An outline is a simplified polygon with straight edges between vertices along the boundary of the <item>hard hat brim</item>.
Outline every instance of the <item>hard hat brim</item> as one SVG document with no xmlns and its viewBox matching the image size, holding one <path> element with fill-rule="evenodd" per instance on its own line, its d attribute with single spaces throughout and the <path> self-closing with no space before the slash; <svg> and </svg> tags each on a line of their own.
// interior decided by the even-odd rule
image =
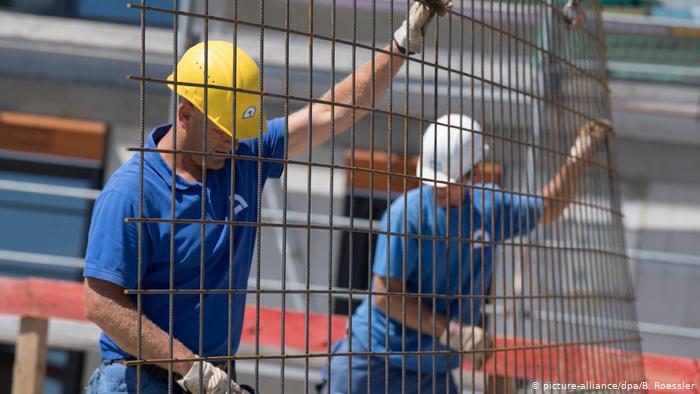
<svg viewBox="0 0 700 394">
<path fill-rule="evenodd" d="M 419 177 L 422 184 L 432 186 L 438 188 L 444 188 L 448 186 L 448 183 L 456 183 L 458 179 L 450 177 L 445 173 L 438 171 L 431 167 L 427 165 L 418 165 L 416 171 L 416 175 Z"/>
<path fill-rule="evenodd" d="M 179 85 L 177 95 L 189 102 L 202 113 L 204 114 L 204 109 L 202 104 L 196 100 L 192 100 L 187 94 L 182 91 L 187 86 Z M 208 116 L 208 119 L 229 136 L 233 136 L 233 131 L 230 126 L 224 124 L 212 116 Z M 241 139 L 256 138 L 258 133 L 247 132 L 245 133 L 237 133 L 237 139 Z M 264 112 L 262 115 L 262 134 L 265 134 L 267 130 L 267 120 Z M 246 125 L 248 129 L 252 127 L 250 120 L 238 120 L 237 123 Z M 174 73 L 172 73 L 167 77 L 167 81 L 174 82 Z M 170 90 L 173 91 L 175 86 L 173 83 L 166 84 Z M 257 123 L 257 116 L 254 122 Z"/>
</svg>

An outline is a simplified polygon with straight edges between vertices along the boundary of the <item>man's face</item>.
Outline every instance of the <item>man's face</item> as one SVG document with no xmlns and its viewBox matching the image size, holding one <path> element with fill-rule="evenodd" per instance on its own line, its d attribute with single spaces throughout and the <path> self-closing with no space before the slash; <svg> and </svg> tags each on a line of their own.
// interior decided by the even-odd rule
<svg viewBox="0 0 700 394">
<path fill-rule="evenodd" d="M 206 143 L 206 153 L 228 154 L 239 146 L 237 140 L 232 144 L 232 137 L 227 134 L 207 118 Z M 190 106 L 188 110 L 191 114 L 184 125 L 187 129 L 187 139 L 189 148 L 183 148 L 198 151 L 204 151 L 203 141 L 204 127 L 204 114 L 189 103 L 186 103 L 182 105 Z M 221 169 L 227 160 L 227 156 L 207 156 L 206 161 L 206 167 L 210 170 L 214 170 Z M 193 158 L 198 164 L 201 163 L 201 156 L 197 155 Z"/>
<path fill-rule="evenodd" d="M 445 208 L 450 207 L 460 207 L 466 202 L 466 187 L 454 184 L 450 184 L 445 187 L 434 187 L 437 204 Z M 457 182 L 465 184 L 470 180 L 470 174 L 469 173 L 462 176 Z"/>
</svg>

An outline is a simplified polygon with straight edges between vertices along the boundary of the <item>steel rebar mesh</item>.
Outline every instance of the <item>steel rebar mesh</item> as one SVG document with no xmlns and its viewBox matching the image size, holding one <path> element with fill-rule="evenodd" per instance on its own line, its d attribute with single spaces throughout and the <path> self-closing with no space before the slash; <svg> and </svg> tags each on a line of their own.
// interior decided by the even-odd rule
<svg viewBox="0 0 700 394">
<path fill-rule="evenodd" d="M 537 391 L 532 382 L 590 384 L 570 390 L 603 391 L 599 384 L 643 381 L 633 286 L 627 270 L 613 138 L 609 135 L 594 155 L 572 163 L 570 148 L 584 124 L 610 118 L 603 34 L 597 0 L 579 5 L 587 20 L 580 29 L 567 28 L 565 2 L 549 0 L 521 1 L 456 0 L 447 15 L 434 18 L 425 28 L 423 52 L 408 56 L 387 46 L 414 2 L 406 0 L 288 0 L 173 2 L 172 8 L 157 8 L 144 1 L 128 5 L 141 14 L 141 71 L 128 77 L 140 83 L 141 146 L 130 149 L 141 156 L 138 215 L 124 219 L 139 229 L 138 286 L 126 292 L 134 297 L 141 319 L 149 318 L 143 307 L 149 297 L 168 296 L 169 359 L 150 359 L 143 354 L 140 323 L 136 359 L 128 363 L 141 367 L 157 362 L 174 364 L 173 342 L 177 324 L 197 325 L 199 340 L 193 352 L 233 370 L 233 363 L 253 362 L 252 380 L 244 381 L 258 391 L 263 386 L 290 393 L 288 368 L 302 368 L 304 392 L 314 392 L 320 366 L 336 357 L 371 358 L 380 364 L 366 363 L 367 387 L 358 389 L 349 378 L 347 391 L 367 392 L 373 380 L 401 375 L 401 387 L 384 385 L 385 392 L 414 391 L 411 365 L 414 359 L 420 370 L 444 356 L 460 360 L 458 371 L 430 371 L 433 382 L 453 375 L 459 391 Z M 267 157 L 261 148 L 252 155 L 235 151 L 236 115 L 233 120 L 232 153 L 208 152 L 206 134 L 211 125 L 203 116 L 201 150 L 148 148 L 143 114 L 149 91 L 167 85 L 204 87 L 204 113 L 209 115 L 208 90 L 255 94 L 268 119 L 282 117 L 286 125 L 306 119 L 307 128 L 293 140 L 287 127 L 282 158 Z M 424 156 L 423 131 L 431 125 L 457 128 L 484 138 L 471 152 L 481 151 L 483 162 L 459 163 L 461 168 L 471 168 L 471 180 L 448 181 L 465 189 L 470 198 L 463 209 L 443 209 L 434 198 L 430 207 L 420 197 L 418 209 L 401 199 L 425 178 L 419 158 Z M 176 64 L 189 45 L 215 39 L 228 41 L 250 53 L 261 69 L 258 89 L 227 87 L 214 82 L 192 83 L 179 79 Z M 172 154 L 171 184 L 176 184 L 177 156 L 198 156 L 201 173 L 199 216 L 177 217 L 180 190 L 170 190 L 171 211 L 154 217 L 144 196 L 149 184 L 143 181 L 144 154 L 155 152 Z M 401 310 L 381 327 L 373 327 L 376 308 L 368 307 L 367 331 L 383 330 L 386 344 L 399 337 L 400 349 L 355 348 L 350 340 L 346 352 L 334 352 L 332 343 L 344 329 L 350 338 L 358 327 L 333 312 L 357 310 L 357 302 L 384 296 L 388 312 L 398 300 Z M 175 233 L 189 226 L 199 227 L 199 244 L 206 245 L 214 228 L 225 229 L 227 256 L 210 256 L 206 247 L 191 251 L 199 256 L 199 287 L 178 287 Z M 420 343 L 440 336 L 438 319 L 424 318 L 423 313 L 435 314 L 448 303 L 446 319 L 467 322 L 485 330 L 494 341 L 488 348 L 458 353 L 435 344 L 427 351 Z M 160 12 L 173 15 L 173 82 L 146 69 L 148 16 Z M 154 264 L 142 241 L 168 250 L 169 261 L 159 261 L 169 272 L 169 286 L 156 288 L 145 285 L 146 266 Z M 207 355 L 205 313 L 219 314 L 228 334 L 226 353 Z M 400 290 L 373 291 L 372 266 L 382 259 L 391 273 L 391 264 L 403 264 Z M 230 159 L 229 196 L 208 195 L 209 162 L 224 157 Z M 403 65 L 395 74 L 389 73 L 386 92 L 357 91 L 358 78 L 378 79 L 374 67 L 382 61 Z M 242 181 L 256 188 L 256 199 L 242 208 L 255 210 L 254 220 L 237 220 L 236 188 Z M 524 198 L 548 206 L 567 206 L 556 221 L 544 222 L 541 211 L 516 212 L 513 205 Z M 257 246 L 251 262 L 236 258 L 240 229 L 253 227 Z M 407 341 L 412 299 L 418 299 L 417 322 L 432 326 L 432 334 L 417 335 L 417 351 Z M 178 322 L 177 299 L 196 295 L 200 306 L 198 322 Z M 234 309 L 234 297 L 247 295 L 248 308 L 241 346 L 231 333 L 244 317 Z M 228 267 L 225 287 L 206 287 L 207 270 L 217 263 Z M 577 186 L 575 195 L 545 195 L 542 190 L 567 167 L 563 191 Z M 320 121 L 319 108 L 328 111 L 329 136 L 323 145 L 317 146 L 314 122 Z M 448 232 L 435 228 L 424 234 L 422 222 L 438 215 L 444 211 Z M 471 116 L 471 124 L 444 123 L 437 120 L 449 112 Z M 229 198 L 225 216 L 208 217 L 213 200 Z M 226 296 L 226 310 L 207 312 L 205 298 Z M 263 168 L 268 162 L 285 167 L 280 180 L 266 179 Z M 416 243 L 418 273 L 406 276 L 415 254 L 391 254 Z M 341 100 L 333 88 L 349 77 L 350 100 Z M 253 161 L 258 169 L 243 180 L 235 165 Z M 469 358 L 477 352 L 490 355 L 483 370 L 474 368 Z M 233 277 L 238 264 L 252 266 L 252 279 Z M 177 140 L 178 100 L 172 100 L 173 144 Z M 408 231 L 408 214 L 417 209 L 420 231 Z M 278 362 L 274 376 L 261 373 L 261 363 Z M 443 290 L 452 272 L 465 279 L 449 290 Z M 263 146 L 263 116 L 259 110 L 257 144 Z M 401 217 L 392 217 L 392 201 L 402 201 Z M 203 56 L 202 75 L 209 75 L 210 57 Z M 371 65 L 371 75 L 355 74 L 366 62 Z M 348 276 L 343 287 L 335 280 L 341 270 Z M 357 278 L 355 264 L 365 265 L 363 277 Z M 382 251 L 378 236 L 391 240 Z M 169 391 L 178 388 L 171 375 L 168 379 Z M 438 249 L 454 257 L 440 259 Z M 489 205 L 491 218 L 480 216 Z M 422 188 L 438 188 L 441 180 Z M 435 273 L 446 265 L 444 278 Z M 421 277 L 432 269 L 432 280 Z"/>
</svg>

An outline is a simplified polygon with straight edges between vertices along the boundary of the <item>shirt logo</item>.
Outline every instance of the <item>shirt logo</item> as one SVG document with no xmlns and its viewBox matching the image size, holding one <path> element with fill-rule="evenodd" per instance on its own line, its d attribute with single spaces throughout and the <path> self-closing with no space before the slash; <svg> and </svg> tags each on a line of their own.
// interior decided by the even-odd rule
<svg viewBox="0 0 700 394">
<path fill-rule="evenodd" d="M 443 172 L 443 163 L 440 161 L 435 162 L 432 158 L 428 158 L 426 163 L 427 167 L 440 172 Z M 433 174 L 428 174 L 431 175 Z"/>
<path fill-rule="evenodd" d="M 242 116 L 242 119 L 246 119 L 251 118 L 255 115 L 256 111 L 256 110 L 255 106 L 249 106 L 244 112 Z"/>
<path fill-rule="evenodd" d="M 481 229 L 477 229 L 472 235 L 472 239 L 474 244 L 474 249 L 478 249 L 488 244 L 491 240 L 489 232 Z"/>
<path fill-rule="evenodd" d="M 238 194 L 234 194 L 234 215 L 236 215 L 248 207 L 248 205 L 244 198 Z"/>
<path fill-rule="evenodd" d="M 444 172 L 443 166 L 443 162 L 440 160 L 436 161 L 438 162 L 433 163 L 433 168 L 440 172 Z"/>
</svg>

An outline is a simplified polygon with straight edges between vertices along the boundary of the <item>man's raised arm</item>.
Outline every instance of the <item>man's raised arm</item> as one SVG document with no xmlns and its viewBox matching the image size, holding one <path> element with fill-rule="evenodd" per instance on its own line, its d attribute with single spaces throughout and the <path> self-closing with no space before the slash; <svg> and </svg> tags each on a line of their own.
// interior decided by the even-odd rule
<svg viewBox="0 0 700 394">
<path fill-rule="evenodd" d="M 607 120 L 589 121 L 582 127 L 578 134 L 575 142 L 571 149 L 570 156 L 554 178 L 543 188 L 540 194 L 543 198 L 543 204 L 541 222 L 551 223 L 558 219 L 568 204 L 570 199 L 575 195 L 580 179 L 578 179 L 586 163 L 605 139 L 607 135 L 611 134 L 612 124 Z"/>
<path fill-rule="evenodd" d="M 403 53 L 411 54 L 421 52 L 424 28 L 435 13 L 444 14 L 451 8 L 451 0 L 431 0 L 421 2 L 415 1 L 409 11 L 409 17 L 394 34 L 394 41 L 385 47 L 383 52 L 377 52 L 373 61 L 367 63 L 323 95 L 321 101 L 345 104 L 333 106 L 325 103 L 314 103 L 290 115 L 288 122 L 289 140 L 288 138 L 289 157 L 308 151 L 308 130 L 311 125 L 311 150 L 329 139 L 333 130 L 336 134 L 344 132 L 369 111 L 357 109 L 353 118 L 353 108 L 345 106 L 353 104 L 353 80 L 354 84 L 355 107 L 371 108 L 373 97 L 375 104 L 380 102 L 388 86 L 389 80 L 398 72 L 404 61 Z M 333 128 L 331 120 L 333 114 Z"/>
</svg>

